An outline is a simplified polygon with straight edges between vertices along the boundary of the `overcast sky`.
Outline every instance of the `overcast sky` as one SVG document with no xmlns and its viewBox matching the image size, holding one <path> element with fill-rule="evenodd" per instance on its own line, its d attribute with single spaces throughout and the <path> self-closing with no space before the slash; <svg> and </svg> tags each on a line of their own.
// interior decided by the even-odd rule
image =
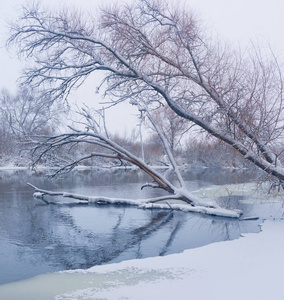
<svg viewBox="0 0 284 300">
<path fill-rule="evenodd" d="M 199 17 L 204 22 L 208 29 L 216 33 L 222 38 L 226 39 L 237 45 L 244 45 L 251 41 L 267 41 L 278 55 L 282 56 L 284 61 L 284 0 L 183 0 L 175 2 L 185 3 L 195 11 Z M 5 46 L 5 42 L 8 36 L 7 29 L 7 21 L 15 19 L 22 4 L 28 3 L 30 1 L 20 0 L 0 0 L 0 67 L 0 89 L 7 88 L 11 91 L 15 90 L 16 84 L 22 65 L 14 55 L 6 51 Z M 40 0 L 47 5 L 63 5 L 67 4 L 71 6 L 90 9 L 99 9 L 100 3 L 122 3 L 125 1 L 103 0 Z"/>
<path fill-rule="evenodd" d="M 267 40 L 271 45 L 273 49 L 280 54 L 284 52 L 284 0 L 185 0 L 188 6 L 193 8 L 208 27 L 223 37 L 237 43 L 246 43 L 250 40 L 256 41 L 256 39 Z M 4 46 L 7 35 L 7 21 L 16 18 L 19 9 L 21 5 L 29 2 L 22 0 L 0 0 L 0 31 L 1 43 L 0 62 L 1 68 L 0 79 L 0 90 L 4 87 L 11 88 L 15 87 L 15 82 L 19 74 L 21 67 L 16 58 L 11 59 L 12 54 L 8 54 Z M 41 0 L 47 5 L 66 4 L 89 9 L 99 7 L 101 3 L 111 3 L 115 2 L 122 3 L 124 1 L 104 0 Z"/>
</svg>

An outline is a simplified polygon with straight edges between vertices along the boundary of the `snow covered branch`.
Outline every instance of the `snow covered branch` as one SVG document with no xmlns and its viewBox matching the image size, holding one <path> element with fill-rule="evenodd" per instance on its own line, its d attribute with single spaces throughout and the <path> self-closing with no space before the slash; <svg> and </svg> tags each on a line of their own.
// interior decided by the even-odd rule
<svg viewBox="0 0 284 300">
<path fill-rule="evenodd" d="M 144 103 L 143 110 L 151 121 L 163 143 L 165 149 L 178 180 L 178 187 L 155 169 L 133 154 L 121 146 L 116 143 L 105 135 L 99 133 L 100 129 L 99 122 L 95 120 L 93 116 L 84 110 L 85 117 L 87 118 L 87 122 L 90 126 L 88 131 L 84 132 L 74 129 L 73 132 L 57 135 L 50 137 L 39 137 L 33 142 L 36 144 L 32 151 L 34 158 L 34 165 L 42 161 L 44 157 L 52 152 L 59 152 L 63 148 L 65 152 L 67 146 L 71 152 L 78 144 L 81 149 L 84 144 L 91 146 L 89 149 L 90 153 L 65 164 L 52 174 L 55 176 L 63 172 L 68 172 L 85 160 L 91 159 L 95 157 L 105 158 L 108 160 L 114 160 L 125 161 L 138 167 L 152 178 L 153 182 L 142 185 L 141 189 L 147 187 L 160 188 L 167 192 L 168 195 L 147 199 L 120 199 L 97 196 L 87 196 L 64 192 L 53 192 L 38 188 L 29 183 L 29 185 L 35 189 L 34 197 L 40 198 L 47 202 L 46 197 L 56 197 L 60 196 L 65 197 L 72 198 L 84 203 L 97 203 L 128 204 L 146 208 L 155 207 L 165 208 L 165 202 L 167 207 L 173 209 L 172 204 L 177 202 L 177 204 L 184 203 L 189 207 L 179 206 L 173 206 L 177 209 L 202 212 L 212 214 L 222 215 L 226 214 L 230 217 L 238 217 L 241 213 L 237 211 L 224 210 L 215 202 L 210 199 L 203 199 L 195 196 L 186 189 L 183 179 L 165 138 L 148 110 L 147 105 Z"/>
<path fill-rule="evenodd" d="M 244 159 L 248 160 L 284 185 L 283 149 L 284 131 L 284 114 L 283 79 L 281 66 L 272 53 L 262 53 L 260 46 L 242 53 L 231 49 L 231 46 L 223 43 L 216 38 L 208 37 L 194 14 L 184 8 L 177 7 L 170 9 L 169 4 L 154 0 L 138 0 L 129 5 L 109 8 L 102 10 L 100 18 L 95 21 L 70 10 L 55 12 L 42 11 L 38 6 L 25 7 L 22 15 L 11 27 L 12 33 L 8 43 L 19 47 L 19 52 L 34 60 L 32 69 L 26 70 L 25 81 L 43 89 L 56 101 L 60 98 L 67 98 L 72 89 L 81 85 L 90 74 L 101 71 L 104 77 L 98 88 L 105 88 L 105 96 L 110 98 L 112 105 L 127 100 L 143 103 L 158 103 L 169 107 L 174 113 L 235 149 Z M 57 147 L 69 144 L 86 143 L 104 148 L 111 152 L 109 158 L 130 162 L 149 174 L 157 184 L 170 193 L 175 194 L 175 188 L 142 161 L 134 157 L 108 140 L 85 133 L 79 133 L 50 138 L 41 144 L 48 151 Z M 182 187 L 183 182 L 174 162 L 168 152 L 169 159 Z M 99 157 L 101 152 L 95 151 L 91 157 Z"/>
<path fill-rule="evenodd" d="M 115 205 L 120 204 L 137 206 L 144 209 L 163 209 L 178 210 L 186 212 L 193 212 L 211 215 L 215 216 L 219 216 L 233 218 L 239 218 L 241 215 L 241 211 L 237 210 L 230 210 L 219 207 L 208 207 L 200 205 L 195 206 L 178 203 L 170 203 L 167 201 L 175 201 L 181 199 L 177 196 L 164 196 L 148 199 L 133 199 L 117 198 L 113 198 L 98 196 L 88 196 L 65 192 L 57 192 L 49 191 L 38 188 L 29 183 L 27 184 L 35 190 L 34 194 L 34 198 L 41 200 L 47 203 L 57 203 L 51 198 L 61 196 L 65 198 L 75 199 L 79 203 L 92 204 L 111 204 Z"/>
</svg>

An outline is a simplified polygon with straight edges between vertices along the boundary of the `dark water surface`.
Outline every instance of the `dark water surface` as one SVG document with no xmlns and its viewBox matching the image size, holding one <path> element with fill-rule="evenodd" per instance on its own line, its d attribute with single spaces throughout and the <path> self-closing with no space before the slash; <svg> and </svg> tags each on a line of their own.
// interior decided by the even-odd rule
<svg viewBox="0 0 284 300">
<path fill-rule="evenodd" d="M 96 265 L 122 261 L 123 260 L 178 253 L 186 249 L 202 246 L 213 242 L 238 238 L 241 233 L 258 232 L 259 228 L 259 221 L 240 222 L 236 220 L 225 218 L 205 216 L 198 214 L 159 210 L 143 210 L 136 207 L 87 204 L 45 204 L 32 198 L 33 190 L 25 183 L 30 182 L 45 189 L 64 190 L 89 195 L 102 195 L 114 197 L 137 198 L 151 197 L 160 193 L 158 190 L 140 189 L 141 184 L 149 180 L 140 171 L 122 170 L 115 171 L 77 171 L 62 179 L 52 180 L 42 175 L 34 175 L 26 171 L 0 171 L 0 284 L 28 278 L 43 273 L 69 269 L 88 268 Z M 238 175 L 231 174 L 229 180 L 227 175 L 221 177 L 217 171 L 204 170 L 184 173 L 189 189 L 193 190 L 219 183 L 238 182 L 242 177 Z"/>
</svg>

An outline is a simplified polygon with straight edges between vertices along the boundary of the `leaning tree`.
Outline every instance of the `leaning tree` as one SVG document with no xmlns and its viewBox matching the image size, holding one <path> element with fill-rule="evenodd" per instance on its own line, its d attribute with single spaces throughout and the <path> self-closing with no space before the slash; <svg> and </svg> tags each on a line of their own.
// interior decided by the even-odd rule
<svg viewBox="0 0 284 300">
<path fill-rule="evenodd" d="M 64 164 L 51 175 L 56 176 L 70 171 L 81 163 L 87 160 L 100 158 L 100 164 L 102 159 L 108 159 L 118 166 L 125 166 L 125 162 L 137 167 L 147 174 L 153 180 L 144 184 L 140 189 L 149 188 L 158 188 L 166 192 L 157 197 L 145 199 L 137 199 L 114 198 L 98 196 L 88 196 L 65 192 L 49 191 L 39 188 L 29 183 L 35 190 L 34 196 L 48 203 L 53 202 L 52 197 L 61 196 L 76 199 L 77 203 L 118 204 L 123 204 L 134 205 L 144 208 L 155 208 L 172 209 L 216 215 L 237 218 L 243 213 L 239 210 L 233 210 L 221 207 L 217 202 L 211 199 L 201 198 L 189 192 L 179 170 L 174 158 L 167 140 L 156 122 L 149 112 L 148 104 L 141 101 L 132 102 L 139 107 L 138 108 L 144 118 L 147 118 L 155 130 L 163 145 L 171 167 L 175 176 L 174 183 L 148 164 L 142 159 L 136 156 L 114 141 L 110 138 L 104 125 L 104 114 L 97 110 L 92 110 L 84 108 L 79 113 L 83 116 L 85 121 L 84 125 L 85 131 L 78 130 L 70 126 L 70 132 L 52 136 L 35 136 L 29 143 L 34 145 L 32 148 L 32 155 L 34 159 L 34 165 L 42 161 L 52 153 L 58 154 L 64 149 L 69 155 L 69 159 L 64 157 Z M 81 147 L 85 145 L 92 145 L 91 150 L 85 155 L 80 155 L 78 159 L 74 159 L 70 154 L 78 144 Z"/>
<path fill-rule="evenodd" d="M 147 108 L 158 103 L 167 106 L 178 115 L 234 148 L 246 159 L 256 165 L 283 186 L 284 178 L 284 169 L 281 162 L 283 158 L 283 83 L 281 67 L 273 54 L 265 55 L 258 49 L 249 50 L 244 53 L 234 51 L 227 45 L 206 35 L 200 23 L 192 13 L 185 8 L 175 7 L 164 1 L 148 0 L 137 0 L 132 5 L 114 6 L 103 9 L 99 18 L 92 18 L 67 9 L 59 11 L 48 11 L 36 6 L 23 8 L 22 16 L 11 26 L 12 34 L 8 43 L 17 45 L 21 54 L 33 59 L 32 68 L 27 69 L 25 74 L 26 82 L 42 88 L 49 96 L 55 99 L 67 97 L 73 88 L 81 85 L 90 74 L 101 71 L 103 79 L 98 88 L 104 89 L 106 96 L 115 104 L 129 99 L 131 103 L 147 103 Z"/>
</svg>

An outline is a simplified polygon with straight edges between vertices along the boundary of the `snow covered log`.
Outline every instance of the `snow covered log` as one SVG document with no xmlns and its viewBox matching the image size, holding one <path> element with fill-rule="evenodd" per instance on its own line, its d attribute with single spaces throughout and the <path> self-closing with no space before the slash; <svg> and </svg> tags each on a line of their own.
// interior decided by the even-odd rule
<svg viewBox="0 0 284 300">
<path fill-rule="evenodd" d="M 181 199 L 176 195 L 163 196 L 149 199 L 136 199 L 114 198 L 98 196 L 89 196 L 65 192 L 57 192 L 49 191 L 38 188 L 32 184 L 28 183 L 35 191 L 33 195 L 35 199 L 39 199 L 44 201 L 46 203 L 60 203 L 55 201 L 50 198 L 59 196 L 67 198 L 74 199 L 78 200 L 78 203 L 82 203 L 89 204 L 93 203 L 98 204 L 105 204 L 122 205 L 120 204 L 137 206 L 144 209 L 165 209 L 199 213 L 216 216 L 228 217 L 233 218 L 238 218 L 242 215 L 242 211 L 238 210 L 231 210 L 225 209 L 219 206 L 215 203 L 213 208 L 212 204 L 212 200 L 203 200 L 202 204 L 193 206 L 189 204 L 176 203 Z M 172 202 L 174 199 L 174 203 Z"/>
</svg>

